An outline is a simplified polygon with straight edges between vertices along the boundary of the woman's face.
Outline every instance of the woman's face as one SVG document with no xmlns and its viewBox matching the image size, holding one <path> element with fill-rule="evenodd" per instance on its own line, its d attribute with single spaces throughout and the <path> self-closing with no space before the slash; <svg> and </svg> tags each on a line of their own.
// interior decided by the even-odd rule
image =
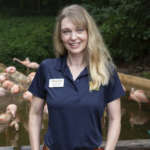
<svg viewBox="0 0 150 150">
<path fill-rule="evenodd" d="M 79 27 L 73 24 L 71 20 L 67 17 L 63 19 L 61 23 L 61 39 L 63 43 L 65 48 L 67 49 L 68 53 L 73 54 L 82 54 L 86 48 L 87 46 L 88 39 L 88 35 L 86 29 Z"/>
</svg>

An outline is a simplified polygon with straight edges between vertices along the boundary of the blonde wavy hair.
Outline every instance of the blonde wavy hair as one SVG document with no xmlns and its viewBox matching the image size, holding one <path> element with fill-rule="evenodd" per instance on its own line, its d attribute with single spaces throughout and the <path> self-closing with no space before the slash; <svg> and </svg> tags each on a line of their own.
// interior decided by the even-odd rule
<svg viewBox="0 0 150 150">
<path fill-rule="evenodd" d="M 70 19 L 75 25 L 83 28 L 87 30 L 88 34 L 88 42 L 86 51 L 87 51 L 86 55 L 88 60 L 88 67 L 90 78 L 89 89 L 92 90 L 97 90 L 99 89 L 101 85 L 107 85 L 115 67 L 115 66 L 109 53 L 106 47 L 101 34 L 94 20 L 93 19 L 86 10 L 86 9 L 81 6 L 77 5 L 74 4 L 66 7 L 61 11 L 57 18 L 56 23 L 56 24 L 53 38 L 56 57 L 60 57 L 66 55 L 67 51 L 64 46 L 61 40 L 61 21 L 66 17 Z"/>
</svg>

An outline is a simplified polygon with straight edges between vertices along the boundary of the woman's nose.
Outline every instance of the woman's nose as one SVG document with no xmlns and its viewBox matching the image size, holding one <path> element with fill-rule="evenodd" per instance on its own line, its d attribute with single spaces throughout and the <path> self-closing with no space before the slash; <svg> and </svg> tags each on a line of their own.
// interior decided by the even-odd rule
<svg viewBox="0 0 150 150">
<path fill-rule="evenodd" d="M 72 32 L 71 35 L 71 39 L 74 40 L 77 38 L 77 33 L 76 32 Z"/>
</svg>

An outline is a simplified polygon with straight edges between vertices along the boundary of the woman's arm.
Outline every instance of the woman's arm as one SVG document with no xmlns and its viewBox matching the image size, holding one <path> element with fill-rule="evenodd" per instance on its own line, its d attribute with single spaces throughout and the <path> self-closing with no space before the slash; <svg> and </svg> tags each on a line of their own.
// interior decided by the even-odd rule
<svg viewBox="0 0 150 150">
<path fill-rule="evenodd" d="M 106 143 L 105 150 L 115 150 L 116 145 L 120 134 L 121 122 L 121 112 L 120 103 L 120 99 L 117 99 L 109 103 L 108 104 L 107 108 L 108 112 L 108 118 L 109 116 L 108 121 L 109 121 L 108 124 L 108 128 L 107 139 Z"/>
<path fill-rule="evenodd" d="M 41 125 L 43 110 L 44 104 L 44 100 L 41 99 L 37 97 L 33 97 L 32 102 L 31 100 L 31 105 L 29 115 L 29 133 L 31 148 L 31 150 L 40 150 L 40 133 Z"/>
</svg>

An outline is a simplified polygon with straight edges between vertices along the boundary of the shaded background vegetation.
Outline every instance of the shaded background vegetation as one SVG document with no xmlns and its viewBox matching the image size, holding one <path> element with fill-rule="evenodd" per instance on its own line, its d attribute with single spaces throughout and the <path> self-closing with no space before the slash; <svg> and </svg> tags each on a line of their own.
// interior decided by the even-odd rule
<svg viewBox="0 0 150 150">
<path fill-rule="evenodd" d="M 149 10 L 150 6 L 150 1 L 146 0 L 80 0 L 17 0 L 0 0 L 0 61 L 7 65 L 13 64 L 12 58 L 17 57 L 21 59 L 28 57 L 33 61 L 41 62 L 44 59 L 48 57 L 54 57 L 53 51 L 52 40 L 53 30 L 55 22 L 55 18 L 59 10 L 63 7 L 70 4 L 80 4 L 86 8 L 92 15 L 95 19 L 99 28 L 110 51 L 116 63 L 129 62 L 137 60 L 141 60 L 145 57 L 150 56 L 149 44 L 150 42 L 150 14 Z"/>
</svg>

